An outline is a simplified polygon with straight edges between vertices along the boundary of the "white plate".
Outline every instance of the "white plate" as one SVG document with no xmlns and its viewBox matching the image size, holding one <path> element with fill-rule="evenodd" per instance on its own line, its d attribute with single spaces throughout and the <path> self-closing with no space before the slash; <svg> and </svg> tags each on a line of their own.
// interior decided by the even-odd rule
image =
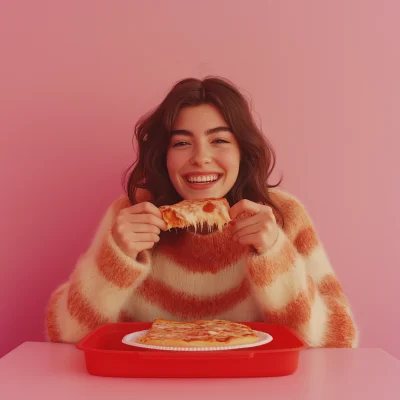
<svg viewBox="0 0 400 400">
<path fill-rule="evenodd" d="M 273 340 L 273 337 L 267 333 L 259 331 L 253 331 L 258 335 L 259 339 L 258 341 L 253 343 L 241 345 L 237 345 L 218 347 L 176 347 L 158 346 L 141 344 L 136 342 L 140 337 L 146 334 L 149 330 L 144 330 L 125 335 L 122 340 L 123 343 L 131 346 L 143 348 L 159 350 L 176 351 L 213 351 L 230 350 L 246 348 L 261 346 L 270 342 Z"/>
</svg>

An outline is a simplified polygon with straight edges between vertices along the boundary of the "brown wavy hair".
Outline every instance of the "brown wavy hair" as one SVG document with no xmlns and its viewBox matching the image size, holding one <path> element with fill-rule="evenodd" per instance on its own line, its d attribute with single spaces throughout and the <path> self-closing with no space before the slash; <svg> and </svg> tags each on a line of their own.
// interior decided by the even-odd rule
<svg viewBox="0 0 400 400">
<path fill-rule="evenodd" d="M 211 104 L 218 108 L 237 140 L 240 149 L 241 157 L 238 178 L 226 197 L 231 206 L 244 198 L 252 201 L 269 205 L 278 212 L 283 222 L 283 214 L 270 198 L 269 189 L 279 185 L 281 180 L 275 185 L 270 185 L 268 181 L 275 166 L 276 158 L 275 152 L 271 144 L 254 122 L 249 105 L 245 98 L 233 84 L 225 79 L 217 77 L 208 77 L 203 80 L 192 78 L 182 80 L 175 84 L 162 102 L 155 108 L 141 118 L 136 124 L 134 137 L 138 145 L 138 158 L 125 172 L 123 178 L 125 189 L 132 204 L 135 204 L 136 193 L 138 189 L 146 189 L 152 196 L 152 203 L 157 206 L 174 204 L 182 199 L 173 186 L 169 177 L 166 164 L 166 157 L 171 135 L 172 127 L 181 108 L 205 104 Z"/>
</svg>

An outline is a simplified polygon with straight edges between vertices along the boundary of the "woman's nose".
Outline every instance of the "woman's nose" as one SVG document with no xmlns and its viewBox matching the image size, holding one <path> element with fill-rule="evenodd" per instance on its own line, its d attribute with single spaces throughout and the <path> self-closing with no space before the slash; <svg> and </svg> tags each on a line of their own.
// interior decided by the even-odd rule
<svg viewBox="0 0 400 400">
<path fill-rule="evenodd" d="M 210 163 L 212 159 L 210 152 L 206 147 L 202 146 L 198 146 L 198 147 L 193 149 L 193 152 L 190 161 L 193 165 L 196 165 L 201 166 L 205 164 Z"/>
</svg>

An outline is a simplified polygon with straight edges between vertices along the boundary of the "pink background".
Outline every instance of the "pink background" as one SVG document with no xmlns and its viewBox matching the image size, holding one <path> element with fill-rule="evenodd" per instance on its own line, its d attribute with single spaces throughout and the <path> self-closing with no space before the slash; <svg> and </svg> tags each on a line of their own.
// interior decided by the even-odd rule
<svg viewBox="0 0 400 400">
<path fill-rule="evenodd" d="M 207 74 L 223 75 L 234 81 L 250 95 L 264 130 L 275 145 L 278 155 L 277 177 L 282 171 L 285 176 L 284 187 L 299 197 L 308 208 L 351 303 L 361 332 L 361 347 L 382 347 L 400 359 L 399 327 L 400 279 L 398 188 L 399 154 L 400 54 L 398 40 L 400 36 L 399 5 L 397 1 L 263 1 L 179 1 L 9 1 L 0 4 L 0 133 L 1 222 L 0 237 L 0 356 L 25 340 L 43 340 L 45 306 L 52 290 L 69 276 L 78 257 L 86 248 L 100 218 L 108 205 L 122 193 L 120 179 L 122 171 L 133 159 L 131 136 L 137 118 L 158 102 L 176 80 L 189 76 L 202 77 Z"/>
</svg>

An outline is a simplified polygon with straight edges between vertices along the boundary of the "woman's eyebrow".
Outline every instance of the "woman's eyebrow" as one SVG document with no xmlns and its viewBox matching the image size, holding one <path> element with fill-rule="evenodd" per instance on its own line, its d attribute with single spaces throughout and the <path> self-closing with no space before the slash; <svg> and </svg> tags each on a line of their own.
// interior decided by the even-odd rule
<svg viewBox="0 0 400 400">
<path fill-rule="evenodd" d="M 231 132 L 231 130 L 229 127 L 225 126 L 217 126 L 219 127 L 212 128 L 207 130 L 206 133 L 207 135 L 216 133 L 221 132 Z M 182 129 L 177 129 L 179 130 L 174 130 L 171 132 L 171 136 L 176 135 L 190 136 L 194 136 L 192 132 L 188 130 Z"/>
</svg>

